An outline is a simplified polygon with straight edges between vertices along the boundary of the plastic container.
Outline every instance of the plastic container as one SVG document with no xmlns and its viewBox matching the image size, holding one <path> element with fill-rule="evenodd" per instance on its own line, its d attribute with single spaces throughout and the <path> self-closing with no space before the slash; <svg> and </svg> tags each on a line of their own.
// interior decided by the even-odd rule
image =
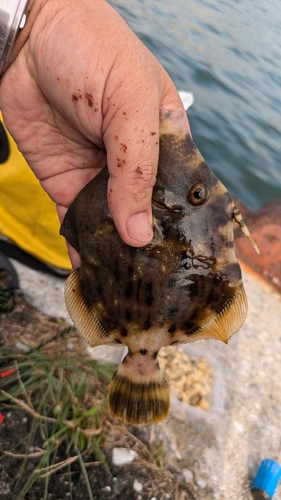
<svg viewBox="0 0 281 500">
<path fill-rule="evenodd" d="M 213 368 L 213 378 L 211 391 L 206 398 L 210 406 L 210 410 L 206 411 L 191 405 L 183 403 L 177 399 L 171 398 L 170 414 L 177 417 L 179 419 L 185 421 L 189 421 L 201 419 L 210 420 L 214 420 L 218 418 L 224 408 L 225 395 L 224 384 L 221 369 L 216 359 L 207 351 L 193 344 L 184 344 L 174 348 L 176 349 L 180 348 L 184 350 L 185 354 L 190 357 L 203 358 L 206 360 L 207 364 Z"/>
<path fill-rule="evenodd" d="M 281 477 L 281 467 L 278 463 L 270 459 L 266 459 L 261 462 L 261 464 L 251 488 L 251 492 L 255 500 L 271 500 L 276 490 Z"/>
</svg>

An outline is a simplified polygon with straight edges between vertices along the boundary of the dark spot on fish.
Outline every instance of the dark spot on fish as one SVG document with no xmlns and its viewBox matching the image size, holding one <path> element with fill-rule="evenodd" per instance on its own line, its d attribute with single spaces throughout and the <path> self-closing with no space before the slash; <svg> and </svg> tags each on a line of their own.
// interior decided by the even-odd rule
<svg viewBox="0 0 281 500">
<path fill-rule="evenodd" d="M 194 331 L 198 329 L 198 328 L 193 321 L 188 321 L 184 323 L 183 328 L 185 330 L 185 334 L 188 335 L 189 335 L 194 332 Z"/>
<path fill-rule="evenodd" d="M 148 351 L 145 349 L 140 349 L 140 351 L 139 351 L 141 355 L 146 355 Z"/>
<path fill-rule="evenodd" d="M 148 316 L 145 321 L 144 324 L 143 329 L 147 331 L 148 330 L 150 329 L 151 325 L 151 321 L 149 316 Z"/>
<path fill-rule="evenodd" d="M 84 221 L 82 228 L 83 226 L 83 230 L 88 231 L 86 232 L 90 231 L 90 223 L 89 225 L 88 221 Z"/>
<path fill-rule="evenodd" d="M 147 297 L 146 302 L 148 306 L 152 306 L 154 298 L 153 296 L 152 289 L 152 282 L 150 282 L 146 284 L 145 287 L 147 291 Z"/>
<path fill-rule="evenodd" d="M 125 295 L 126 299 L 131 298 L 133 294 L 133 290 L 134 286 L 132 281 L 129 281 L 129 282 L 125 291 Z"/>
<path fill-rule="evenodd" d="M 134 271 L 134 267 L 130 264 L 128 267 L 128 275 L 131 276 L 132 275 Z"/>
<path fill-rule="evenodd" d="M 122 337 L 127 337 L 128 331 L 125 327 L 122 327 L 121 329 L 121 333 L 120 331 Z"/>
<path fill-rule="evenodd" d="M 127 309 L 125 312 L 125 317 L 128 322 L 130 322 L 132 319 L 132 314 L 131 310 Z"/>
<path fill-rule="evenodd" d="M 118 280 L 119 282 L 120 276 L 119 265 L 118 258 L 116 258 L 115 263 L 115 265 L 113 271 L 114 276 L 117 282 Z"/>
<path fill-rule="evenodd" d="M 169 312 L 169 316 L 171 319 L 175 317 L 178 311 L 178 307 L 175 307 L 171 308 Z"/>
<path fill-rule="evenodd" d="M 142 286 L 142 280 L 140 277 L 137 284 L 137 287 L 136 298 L 139 302 L 140 298 L 140 293 Z"/>
<path fill-rule="evenodd" d="M 168 239 L 170 235 L 171 228 L 171 224 L 167 221 L 167 223 L 164 222 L 162 230 L 164 239 Z"/>
<path fill-rule="evenodd" d="M 88 102 L 88 104 L 91 108 L 93 105 L 92 97 L 93 97 L 91 93 L 86 93 L 85 96 Z"/>
<path fill-rule="evenodd" d="M 172 334 L 173 333 L 176 331 L 176 325 L 174 324 L 173 323 L 169 329 L 168 328 L 168 333 Z"/>
</svg>

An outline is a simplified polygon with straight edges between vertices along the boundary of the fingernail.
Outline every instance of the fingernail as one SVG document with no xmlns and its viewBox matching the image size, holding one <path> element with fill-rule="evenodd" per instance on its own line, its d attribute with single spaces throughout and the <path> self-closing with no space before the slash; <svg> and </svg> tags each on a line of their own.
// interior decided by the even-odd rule
<svg viewBox="0 0 281 500">
<path fill-rule="evenodd" d="M 148 242 L 152 239 L 153 233 L 153 229 L 146 212 L 138 213 L 130 216 L 127 222 L 127 230 L 130 237 L 140 242 Z"/>
</svg>

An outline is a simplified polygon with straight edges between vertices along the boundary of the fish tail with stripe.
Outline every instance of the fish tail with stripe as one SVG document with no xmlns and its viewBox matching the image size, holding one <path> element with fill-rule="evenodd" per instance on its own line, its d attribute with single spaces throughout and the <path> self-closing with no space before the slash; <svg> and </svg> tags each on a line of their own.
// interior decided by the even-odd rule
<svg viewBox="0 0 281 500">
<path fill-rule="evenodd" d="M 109 407 L 113 414 L 131 425 L 145 425 L 155 423 L 163 420 L 167 417 L 169 410 L 170 400 L 168 384 L 159 368 L 157 361 L 156 361 L 154 370 L 148 370 L 149 373 L 145 374 L 136 373 L 129 353 L 123 361 L 118 367 L 112 379 L 109 389 Z"/>
</svg>

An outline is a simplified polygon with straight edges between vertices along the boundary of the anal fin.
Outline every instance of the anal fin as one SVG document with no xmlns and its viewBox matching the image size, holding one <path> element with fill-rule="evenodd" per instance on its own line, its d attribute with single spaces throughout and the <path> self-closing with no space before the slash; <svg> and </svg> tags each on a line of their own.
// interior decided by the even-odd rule
<svg viewBox="0 0 281 500">
<path fill-rule="evenodd" d="M 102 345 L 116 345 L 117 343 L 113 336 L 107 332 L 85 300 L 78 267 L 67 278 L 64 292 L 66 307 L 73 322 L 79 333 L 91 347 Z"/>
</svg>

